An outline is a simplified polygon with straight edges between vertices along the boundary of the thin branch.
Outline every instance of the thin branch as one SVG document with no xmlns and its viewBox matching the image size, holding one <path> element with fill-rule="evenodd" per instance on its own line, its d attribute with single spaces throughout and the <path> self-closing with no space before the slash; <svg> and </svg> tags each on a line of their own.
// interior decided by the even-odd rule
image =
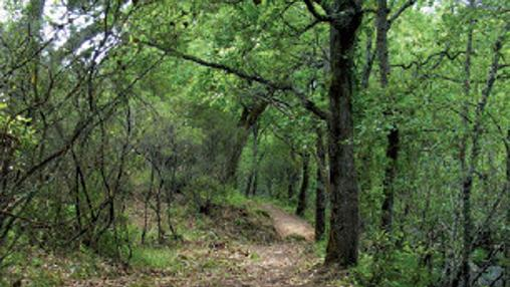
<svg viewBox="0 0 510 287">
<path fill-rule="evenodd" d="M 388 23 L 391 27 L 391 25 L 394 21 L 398 19 L 399 16 L 406 10 L 414 5 L 417 1 L 418 0 L 409 0 L 401 6 L 388 20 Z"/>
<path fill-rule="evenodd" d="M 332 22 L 333 20 L 333 18 L 329 16 L 320 14 L 315 8 L 314 4 L 309 0 L 303 0 L 306 6 L 309 11 L 318 21 L 323 22 Z"/>
<path fill-rule="evenodd" d="M 445 57 L 449 59 L 450 60 L 454 60 L 459 56 L 465 53 L 464 51 L 460 51 L 450 55 L 449 51 L 445 50 L 430 55 L 424 60 L 420 62 L 419 60 L 410 62 L 411 63 L 405 64 L 395 64 L 390 66 L 393 67 L 398 67 L 407 70 L 415 66 L 418 68 L 428 64 L 430 61 L 436 57 L 440 57 L 441 58 Z M 439 62 L 435 64 L 437 68 L 437 65 L 441 62 Z"/>
</svg>

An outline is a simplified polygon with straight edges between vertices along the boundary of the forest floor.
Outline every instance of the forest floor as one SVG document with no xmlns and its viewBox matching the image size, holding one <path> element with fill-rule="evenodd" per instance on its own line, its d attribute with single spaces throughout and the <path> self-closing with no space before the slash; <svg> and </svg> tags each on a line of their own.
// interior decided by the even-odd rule
<svg viewBox="0 0 510 287">
<path fill-rule="evenodd" d="M 269 203 L 250 203 L 239 206 L 223 205 L 215 206 L 209 215 L 198 219 L 184 211 L 178 217 L 180 224 L 177 229 L 182 231 L 183 239 L 177 242 L 169 240 L 168 244 L 158 245 L 150 244 L 133 247 L 133 256 L 128 267 L 101 262 L 100 272 L 78 276 L 71 273 L 79 273 L 81 262 L 66 258 L 57 258 L 52 261 L 45 257 L 48 266 L 66 266 L 66 270 L 60 272 L 58 283 L 43 285 L 48 286 L 94 287 L 99 286 L 119 287 L 124 286 L 138 287 L 161 286 L 192 287 L 277 286 L 285 287 L 296 286 L 308 287 L 317 286 L 348 286 L 335 279 L 345 277 L 331 269 L 322 269 L 322 260 L 318 254 L 314 240 L 314 229 L 308 222 Z M 140 215 L 143 209 L 135 206 L 130 219 L 135 225 L 143 224 Z M 21 286 L 44 286 L 33 282 Z"/>
</svg>

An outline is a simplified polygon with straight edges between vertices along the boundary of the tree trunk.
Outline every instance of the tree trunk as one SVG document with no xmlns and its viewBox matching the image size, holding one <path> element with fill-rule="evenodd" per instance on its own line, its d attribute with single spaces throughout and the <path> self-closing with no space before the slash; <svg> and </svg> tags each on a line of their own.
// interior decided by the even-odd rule
<svg viewBox="0 0 510 287">
<path fill-rule="evenodd" d="M 365 63 L 363 69 L 361 83 L 361 87 L 366 90 L 369 86 L 370 78 L 374 60 L 375 58 L 373 53 L 373 49 L 372 45 L 373 41 L 373 30 L 369 28 L 367 31 L 367 41 L 365 51 Z"/>
<path fill-rule="evenodd" d="M 259 161 L 258 154 L 258 140 L 259 132 L 258 125 L 259 124 L 255 123 L 252 128 L 253 136 L 253 151 L 252 149 L 253 161 L 252 174 L 253 178 L 251 188 L 251 195 L 254 196 L 256 195 L 258 187 L 258 165 Z"/>
<path fill-rule="evenodd" d="M 151 171 L 149 189 L 144 199 L 144 223 L 141 236 L 141 245 L 145 244 L 145 240 L 147 232 L 148 232 L 149 220 L 149 213 L 148 213 L 151 197 L 152 199 L 152 195 L 154 180 L 154 174 L 155 176 L 154 168 L 155 167 L 151 166 Z"/>
<path fill-rule="evenodd" d="M 74 196 L 75 198 L 75 209 L 77 225 L 77 231 L 81 233 L 82 227 L 81 202 L 80 198 L 79 189 L 80 185 L 79 172 L 79 166 L 74 169 L 76 170 L 75 175 L 75 184 L 73 189 L 75 192 Z"/>
<path fill-rule="evenodd" d="M 32 79 L 32 83 L 33 101 L 37 103 L 40 101 L 38 88 L 40 67 L 41 63 L 41 56 L 39 52 L 41 44 L 41 38 L 44 19 L 44 9 L 46 0 L 31 0 L 28 5 L 27 23 L 28 22 L 29 49 L 27 51 L 30 58 L 34 52 L 36 56 L 32 59 L 31 64 L 30 76 Z M 27 117 L 33 120 L 28 124 L 30 125 L 34 124 L 36 114 L 36 108 L 29 106 L 27 113 Z M 33 161 L 37 158 L 33 156 L 32 161 Z"/>
<path fill-rule="evenodd" d="M 245 190 L 245 195 L 248 196 L 253 196 L 256 194 L 258 177 L 258 127 L 256 123 L 252 126 L 253 137 L 252 156 L 252 161 L 250 171 L 248 177 L 248 179 Z"/>
<path fill-rule="evenodd" d="M 468 137 L 467 133 L 461 137 L 460 150 L 459 154 L 461 167 L 461 172 L 464 178 L 463 183 L 461 188 L 462 196 L 463 234 L 463 245 L 461 263 L 461 273 L 464 287 L 470 286 L 470 274 L 469 259 L 471 252 L 471 244 L 472 238 L 471 231 L 472 223 L 470 205 L 471 207 L 471 194 L 472 176 L 470 176 L 466 164 L 466 154 Z M 463 125 L 466 130 L 469 128 L 469 123 L 467 118 L 469 113 L 469 100 L 471 92 L 470 78 L 471 76 L 471 56 L 473 52 L 473 41 L 474 19 L 471 19 L 469 23 L 466 48 L 466 55 L 464 65 L 465 78 L 464 81 L 464 102 L 462 108 L 463 113 L 462 118 Z M 475 8 L 475 0 L 469 0 L 469 8 L 474 11 Z"/>
<path fill-rule="evenodd" d="M 322 130 L 319 126 L 317 129 L 317 142 L 316 146 L 317 160 L 317 175 L 316 198 L 315 221 L 315 237 L 316 241 L 321 240 L 324 234 L 325 230 L 325 189 L 327 183 L 326 172 L 326 157 L 324 147 Z"/>
<path fill-rule="evenodd" d="M 398 159 L 399 145 L 399 129 L 396 127 L 392 127 L 387 137 L 388 141 L 388 146 L 386 152 L 386 157 L 388 158 L 389 162 L 385 172 L 385 177 L 383 185 L 383 189 L 384 197 L 382 208 L 382 227 L 385 232 L 391 233 L 393 220 L 394 192 L 394 181 L 396 176 Z"/>
<path fill-rule="evenodd" d="M 504 287 L 510 287 L 510 232 L 508 228 L 507 231 L 505 245 L 505 254 L 506 264 L 505 268 Z M 507 204 L 510 204 L 510 129 L 508 129 L 507 134 L 506 150 L 507 154 L 506 165 L 506 184 Z M 507 208 L 506 221 L 506 226 L 510 226 L 510 208 Z"/>
<path fill-rule="evenodd" d="M 463 207 L 462 212 L 464 221 L 463 224 L 463 249 L 461 265 L 462 287 L 470 287 L 471 283 L 469 262 L 472 248 L 473 238 L 473 223 L 471 215 L 471 194 L 478 161 L 481 151 L 480 141 L 482 133 L 483 116 L 491 93 L 497 78 L 498 69 L 500 68 L 499 61 L 501 56 L 500 53 L 506 33 L 510 30 L 510 23 L 507 23 L 502 34 L 498 38 L 494 44 L 493 51 L 493 57 L 486 81 L 486 84 L 482 91 L 482 96 L 476 107 L 475 116 L 473 122 L 473 128 L 471 132 L 471 151 L 469 159 L 469 164 L 464 175 L 462 183 L 462 195 Z M 471 0 L 472 5 L 474 5 L 474 0 Z"/>
<path fill-rule="evenodd" d="M 166 206 L 167 224 L 169 229 L 172 234 L 174 240 L 179 238 L 179 234 L 178 236 L 177 232 L 172 223 L 172 216 L 171 212 L 172 198 L 171 191 L 170 189 L 167 193 L 165 197 L 166 201 Z"/>
<path fill-rule="evenodd" d="M 255 196 L 257 192 L 258 188 L 258 171 L 256 170 L 254 170 L 252 185 L 251 194 L 253 196 Z"/>
<path fill-rule="evenodd" d="M 381 221 L 383 230 L 390 234 L 393 220 L 394 192 L 394 183 L 397 169 L 399 145 L 399 131 L 397 126 L 394 122 L 387 136 L 388 144 L 386 151 L 386 156 L 388 160 L 388 164 L 385 170 L 385 176 L 383 184 L 383 190 L 384 198 L 382 206 L 382 216 Z M 387 0 L 377 0 L 378 6 L 376 19 L 377 39 L 377 54 L 379 63 L 380 83 L 382 89 L 385 90 L 388 88 L 390 71 L 388 44 L 387 34 L 390 27 L 388 16 Z M 390 116 L 395 112 L 389 109 L 385 112 L 385 116 Z"/>
<path fill-rule="evenodd" d="M 251 171 L 250 174 L 248 176 L 248 180 L 246 184 L 245 191 L 245 196 L 249 196 L 250 195 L 251 187 L 252 189 L 253 175 Z"/>
<path fill-rule="evenodd" d="M 388 14 L 387 0 L 377 0 L 378 7 L 377 12 L 376 19 L 377 39 L 376 37 L 377 45 L 377 55 L 379 63 L 380 83 L 383 89 L 388 86 L 388 78 L 390 73 L 389 56 L 387 36 L 388 30 L 389 29 Z"/>
<path fill-rule="evenodd" d="M 331 206 L 330 228 L 329 240 L 327 246 L 325 264 L 337 263 L 343 268 L 357 264 L 358 258 L 359 232 L 359 195 L 357 178 L 354 160 L 352 101 L 353 95 L 353 69 L 354 65 L 353 61 L 357 31 L 360 26 L 362 18 L 361 5 L 354 1 L 346 1 L 336 0 L 330 14 L 338 18 L 330 26 L 330 46 L 331 80 L 328 97 L 329 101 L 330 115 L 328 123 L 328 138 L 330 169 Z M 350 13 L 345 13 L 346 9 Z"/>
<path fill-rule="evenodd" d="M 302 183 L 300 188 L 300 192 L 298 198 L 298 204 L 296 210 L 296 215 L 301 216 L 303 216 L 307 206 L 307 193 L 309 182 L 309 160 L 310 156 L 308 152 L 304 151 L 303 154 L 302 158 L 303 162 L 302 169 Z"/>
<path fill-rule="evenodd" d="M 239 130 L 236 136 L 234 145 L 228 160 L 226 163 L 224 179 L 224 183 L 232 183 L 234 182 L 242 151 L 248 139 L 250 130 L 265 110 L 268 104 L 265 101 L 256 103 L 253 107 L 245 107 L 239 120 L 238 124 Z"/>
<path fill-rule="evenodd" d="M 162 198 L 163 180 L 160 179 L 160 183 L 157 190 L 156 197 L 156 217 L 157 221 L 158 237 L 158 243 L 162 244 L 163 242 L 164 244 L 164 239 L 165 233 L 162 224 L 162 213 L 161 215 L 162 209 Z"/>
<path fill-rule="evenodd" d="M 295 185 L 297 181 L 297 175 L 294 164 L 295 162 L 295 154 L 293 150 L 291 150 L 290 153 L 291 160 L 290 165 L 287 172 L 288 180 L 287 196 L 289 201 L 294 197 L 295 191 Z"/>
</svg>

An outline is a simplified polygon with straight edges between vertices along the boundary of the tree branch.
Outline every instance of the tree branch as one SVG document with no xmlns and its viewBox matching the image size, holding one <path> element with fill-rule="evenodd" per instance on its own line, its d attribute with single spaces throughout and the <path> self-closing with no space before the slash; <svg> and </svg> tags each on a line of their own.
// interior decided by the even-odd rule
<svg viewBox="0 0 510 287">
<path fill-rule="evenodd" d="M 229 66 L 224 64 L 208 61 L 195 56 L 183 53 L 171 47 L 165 47 L 156 43 L 148 41 L 141 42 L 146 45 L 157 49 L 163 52 L 167 55 L 180 58 L 197 64 L 203 66 L 222 71 L 228 74 L 231 74 L 243 79 L 259 83 L 269 87 L 270 89 L 293 93 L 300 101 L 302 106 L 324 121 L 330 117 L 328 112 L 318 107 L 314 102 L 307 98 L 305 94 L 291 85 L 284 83 L 278 83 L 262 77 L 258 75 L 249 74 L 244 71 Z"/>
<path fill-rule="evenodd" d="M 388 23 L 391 27 L 391 25 L 405 10 L 409 8 L 415 4 L 417 0 L 409 0 L 401 6 L 388 20 Z"/>
<path fill-rule="evenodd" d="M 424 60 L 420 62 L 419 60 L 410 62 L 409 64 L 394 64 L 390 66 L 393 67 L 398 67 L 407 70 L 415 66 L 418 68 L 420 68 L 426 65 L 434 59 L 435 57 L 439 57 L 440 61 L 439 59 L 434 66 L 435 69 L 439 63 L 440 65 L 441 60 L 445 57 L 452 61 L 456 59 L 459 56 L 465 53 L 464 51 L 459 51 L 452 54 L 447 50 L 444 50 L 430 55 Z"/>
<path fill-rule="evenodd" d="M 323 22 L 332 22 L 333 20 L 333 18 L 329 16 L 320 14 L 315 8 L 315 7 L 312 1 L 310 0 L 303 0 L 306 6 L 309 11 L 318 21 Z"/>
</svg>

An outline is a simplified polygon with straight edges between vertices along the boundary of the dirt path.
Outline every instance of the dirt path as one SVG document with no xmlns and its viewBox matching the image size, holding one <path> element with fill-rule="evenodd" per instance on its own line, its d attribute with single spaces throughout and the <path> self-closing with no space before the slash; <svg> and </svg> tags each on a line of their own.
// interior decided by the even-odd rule
<svg viewBox="0 0 510 287">
<path fill-rule="evenodd" d="M 269 214 L 273 221 L 276 230 L 283 242 L 270 245 L 252 245 L 247 248 L 256 255 L 257 260 L 243 263 L 246 271 L 246 277 L 237 278 L 231 282 L 223 281 L 218 286 L 294 286 L 320 286 L 313 283 L 314 272 L 310 271 L 312 266 L 318 264 L 320 260 L 313 254 L 313 249 L 310 243 L 314 241 L 314 228 L 304 220 L 294 215 L 287 213 L 279 208 L 270 204 L 266 204 L 260 207 Z M 301 241 L 284 241 L 289 238 L 302 238 L 307 242 Z"/>
<path fill-rule="evenodd" d="M 185 268 L 182 273 L 159 271 L 134 272 L 114 279 L 100 279 L 95 281 L 77 282 L 68 286 L 168 286 L 191 287 L 246 287 L 251 286 L 258 287 L 330 286 L 317 280 L 317 267 L 323 261 L 316 256 L 312 242 L 314 238 L 314 230 L 312 226 L 303 220 L 272 205 L 267 204 L 259 207 L 268 213 L 273 220 L 275 229 L 283 240 L 267 244 L 252 244 L 244 242 L 231 242 L 227 241 L 213 244 L 205 242 L 190 242 L 178 251 L 179 255 Z M 294 238 L 302 238 L 305 240 L 284 240 L 289 237 Z"/>
<path fill-rule="evenodd" d="M 266 204 L 261 207 L 268 212 L 274 221 L 274 225 L 278 233 L 283 240 L 290 237 L 300 237 L 304 239 L 309 242 L 313 242 L 315 237 L 314 232 L 314 228 L 308 223 L 304 220 L 294 215 L 289 214 L 274 206 L 270 204 Z"/>
</svg>

